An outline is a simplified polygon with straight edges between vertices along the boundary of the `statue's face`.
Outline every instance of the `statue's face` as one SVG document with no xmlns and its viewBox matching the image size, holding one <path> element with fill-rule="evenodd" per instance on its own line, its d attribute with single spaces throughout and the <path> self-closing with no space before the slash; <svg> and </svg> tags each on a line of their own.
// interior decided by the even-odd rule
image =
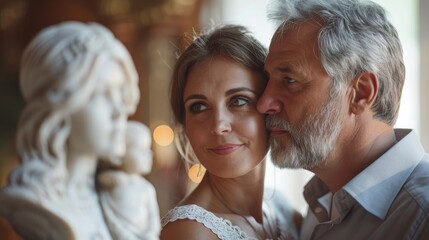
<svg viewBox="0 0 429 240">
<path fill-rule="evenodd" d="M 124 87 L 126 75 L 118 63 L 112 62 L 106 62 L 103 66 L 99 67 L 99 73 L 94 75 L 99 78 L 97 89 L 84 107 L 72 115 L 72 129 L 68 144 L 68 152 L 76 154 L 85 154 L 90 157 L 105 158 L 123 156 L 125 152 L 125 132 L 127 117 L 127 113 L 123 101 Z"/>
</svg>

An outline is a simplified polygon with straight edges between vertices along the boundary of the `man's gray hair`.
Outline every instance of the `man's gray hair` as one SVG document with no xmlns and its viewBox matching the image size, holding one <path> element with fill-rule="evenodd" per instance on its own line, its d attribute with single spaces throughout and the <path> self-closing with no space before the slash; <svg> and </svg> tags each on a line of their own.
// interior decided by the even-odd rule
<svg viewBox="0 0 429 240">
<path fill-rule="evenodd" d="M 405 68 L 403 62 L 403 54 L 401 44 L 396 30 L 392 24 L 388 21 L 385 10 L 379 5 L 371 1 L 349 0 L 279 0 L 272 3 L 269 13 L 270 18 L 280 24 L 276 34 L 279 36 L 281 32 L 297 25 L 302 22 L 312 20 L 322 23 L 318 36 L 318 45 L 320 50 L 321 62 L 329 76 L 333 79 L 332 94 L 340 91 L 342 87 L 359 74 L 365 72 L 375 73 L 379 81 L 379 89 L 377 97 L 372 107 L 374 117 L 391 125 L 395 123 L 398 114 L 402 89 L 405 77 Z"/>
</svg>

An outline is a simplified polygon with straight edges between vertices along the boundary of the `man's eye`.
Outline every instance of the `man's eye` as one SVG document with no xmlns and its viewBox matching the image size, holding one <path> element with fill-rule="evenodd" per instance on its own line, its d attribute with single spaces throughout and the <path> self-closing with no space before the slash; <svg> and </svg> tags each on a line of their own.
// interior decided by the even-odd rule
<svg viewBox="0 0 429 240">
<path fill-rule="evenodd" d="M 238 107 L 247 105 L 250 101 L 248 98 L 244 97 L 236 97 L 231 100 L 231 106 L 233 106 Z"/>
<path fill-rule="evenodd" d="M 292 78 L 288 77 L 285 78 L 286 83 L 290 84 L 295 83 L 296 83 L 296 80 Z"/>
<path fill-rule="evenodd" d="M 194 113 L 199 113 L 205 110 L 206 108 L 207 107 L 203 104 L 201 103 L 196 103 L 192 104 L 189 108 L 189 110 L 190 112 L 196 114 Z"/>
</svg>

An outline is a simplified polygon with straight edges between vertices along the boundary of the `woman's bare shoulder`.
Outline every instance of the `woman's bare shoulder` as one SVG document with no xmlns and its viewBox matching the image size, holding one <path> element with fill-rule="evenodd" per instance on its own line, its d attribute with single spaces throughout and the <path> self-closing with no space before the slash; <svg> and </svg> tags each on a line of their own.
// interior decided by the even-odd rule
<svg viewBox="0 0 429 240">
<path fill-rule="evenodd" d="M 175 239 L 179 240 L 183 239 L 184 240 L 201 239 L 216 240 L 220 240 L 211 230 L 207 228 L 202 224 L 196 221 L 187 219 L 181 219 L 173 222 L 169 222 L 169 223 L 165 225 L 161 232 L 160 240 L 166 240 Z"/>
</svg>

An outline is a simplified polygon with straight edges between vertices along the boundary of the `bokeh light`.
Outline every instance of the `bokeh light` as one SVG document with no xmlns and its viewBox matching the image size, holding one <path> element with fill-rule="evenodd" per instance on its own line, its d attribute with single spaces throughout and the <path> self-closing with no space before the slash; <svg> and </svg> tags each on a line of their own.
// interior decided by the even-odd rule
<svg viewBox="0 0 429 240">
<path fill-rule="evenodd" d="M 189 170 L 188 175 L 189 179 L 193 182 L 196 183 L 200 183 L 202 180 L 204 176 L 206 170 L 205 167 L 200 164 L 194 164 Z"/>
<path fill-rule="evenodd" d="M 167 146 L 171 144 L 173 142 L 174 138 L 174 133 L 172 129 L 169 126 L 165 125 L 159 125 L 154 129 L 153 136 L 155 143 L 161 146 Z"/>
</svg>

